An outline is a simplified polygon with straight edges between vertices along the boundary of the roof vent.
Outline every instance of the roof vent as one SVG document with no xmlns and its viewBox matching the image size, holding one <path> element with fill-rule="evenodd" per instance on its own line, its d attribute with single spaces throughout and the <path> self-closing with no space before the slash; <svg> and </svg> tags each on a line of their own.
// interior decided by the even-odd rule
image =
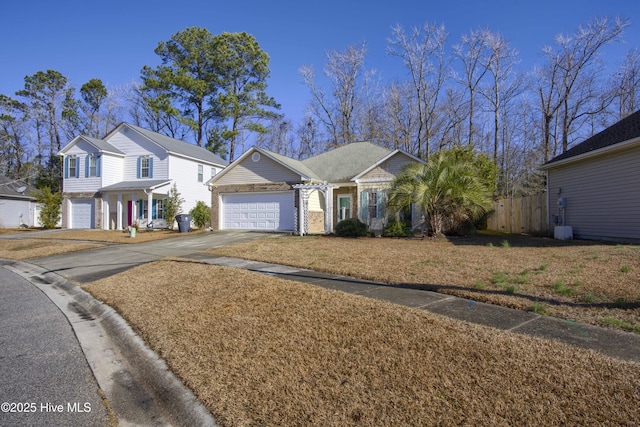
<svg viewBox="0 0 640 427">
<path fill-rule="evenodd" d="M 258 162 L 260 159 L 261 158 L 260 153 L 256 152 L 254 152 L 251 157 L 253 162 Z"/>
</svg>

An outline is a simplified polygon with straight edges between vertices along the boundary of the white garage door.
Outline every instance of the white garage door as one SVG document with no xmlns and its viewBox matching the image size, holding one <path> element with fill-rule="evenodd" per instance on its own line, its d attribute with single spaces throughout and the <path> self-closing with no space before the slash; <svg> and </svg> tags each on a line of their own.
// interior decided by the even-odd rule
<svg viewBox="0 0 640 427">
<path fill-rule="evenodd" d="M 222 195 L 222 229 L 262 230 L 294 230 L 294 201 L 293 192 L 268 192 L 266 193 L 236 194 Z"/>
<path fill-rule="evenodd" d="M 72 220 L 71 224 L 71 228 L 77 229 L 82 228 L 94 228 L 94 203 L 93 199 L 76 199 L 71 201 L 71 216 Z"/>
</svg>

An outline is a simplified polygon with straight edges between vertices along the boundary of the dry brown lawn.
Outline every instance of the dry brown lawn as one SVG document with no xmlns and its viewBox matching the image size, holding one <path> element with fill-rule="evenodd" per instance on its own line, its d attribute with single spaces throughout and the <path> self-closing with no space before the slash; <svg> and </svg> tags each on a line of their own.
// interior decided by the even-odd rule
<svg viewBox="0 0 640 427">
<path fill-rule="evenodd" d="M 80 230 L 68 230 L 45 234 L 30 235 L 28 231 L 12 229 L 0 229 L 0 234 L 11 234 L 20 233 L 24 238 L 20 240 L 10 240 L 6 239 L 0 240 L 0 258 L 19 260 L 51 256 L 66 253 L 102 247 L 99 243 L 120 244 L 134 244 L 183 236 L 178 231 L 160 230 L 151 232 L 139 231 L 135 238 L 131 238 L 128 232 L 124 231 Z"/>
<path fill-rule="evenodd" d="M 91 241 L 122 244 L 134 244 L 182 236 L 178 231 L 166 230 L 158 230 L 150 232 L 145 230 L 138 230 L 135 238 L 131 238 L 128 231 L 104 230 L 66 230 L 54 233 L 31 236 L 34 238 L 49 240 L 64 240 Z"/>
<path fill-rule="evenodd" d="M 373 238 L 356 239 L 316 236 L 300 238 L 290 236 L 260 240 L 210 251 L 215 254 L 283 264 L 392 284 L 409 285 L 481 301 L 568 319 L 640 332 L 640 246 L 599 244 L 579 241 L 564 242 L 532 237 L 479 235 L 469 238 L 456 238 L 436 240 Z"/>
<path fill-rule="evenodd" d="M 452 425 L 477 426 L 552 425 L 640 425 L 640 366 L 558 343 L 460 322 L 426 312 L 241 270 L 194 263 L 167 260 L 140 267 L 88 285 L 85 289 L 120 312 L 147 343 L 165 359 L 170 367 L 196 394 L 222 426 L 284 425 L 289 426 L 383 426 Z M 270 239 L 244 249 L 259 253 L 261 245 L 276 245 L 288 254 L 288 239 Z M 363 242 L 334 242 L 332 247 L 347 250 Z M 309 244 L 324 245 L 323 239 L 290 239 Z M 394 248 L 399 242 L 371 240 L 370 245 L 387 244 Z M 323 245 L 317 248 L 326 260 L 334 259 Z M 414 242 L 422 249 L 433 242 Z"/>
<path fill-rule="evenodd" d="M 0 240 L 0 258 L 19 260 L 23 260 L 43 257 L 78 251 L 87 250 L 102 247 L 103 245 L 91 243 L 84 243 L 46 240 L 38 240 L 30 238 L 19 240 Z"/>
</svg>

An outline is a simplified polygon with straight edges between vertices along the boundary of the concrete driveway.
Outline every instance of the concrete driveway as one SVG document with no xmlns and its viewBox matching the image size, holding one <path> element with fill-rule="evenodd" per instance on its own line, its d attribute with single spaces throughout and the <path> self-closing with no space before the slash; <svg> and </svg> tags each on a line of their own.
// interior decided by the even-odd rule
<svg viewBox="0 0 640 427">
<path fill-rule="evenodd" d="M 142 264 L 152 262 L 167 257 L 174 257 L 185 256 L 200 252 L 206 249 L 218 247 L 264 238 L 273 234 L 253 232 L 243 232 L 222 231 L 193 234 L 186 234 L 180 237 L 137 244 L 121 245 L 111 245 L 97 249 L 64 254 L 50 257 L 29 260 L 29 262 L 80 284 L 84 284 L 110 276 Z"/>
</svg>

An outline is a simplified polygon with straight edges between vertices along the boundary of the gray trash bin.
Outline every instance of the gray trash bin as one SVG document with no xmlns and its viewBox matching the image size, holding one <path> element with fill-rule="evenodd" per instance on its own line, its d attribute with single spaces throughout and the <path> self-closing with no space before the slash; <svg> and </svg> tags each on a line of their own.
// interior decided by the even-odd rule
<svg viewBox="0 0 640 427">
<path fill-rule="evenodd" d="M 180 214 L 175 217 L 175 218 L 178 224 L 178 228 L 180 233 L 189 232 L 190 230 L 191 215 L 184 214 Z"/>
</svg>

